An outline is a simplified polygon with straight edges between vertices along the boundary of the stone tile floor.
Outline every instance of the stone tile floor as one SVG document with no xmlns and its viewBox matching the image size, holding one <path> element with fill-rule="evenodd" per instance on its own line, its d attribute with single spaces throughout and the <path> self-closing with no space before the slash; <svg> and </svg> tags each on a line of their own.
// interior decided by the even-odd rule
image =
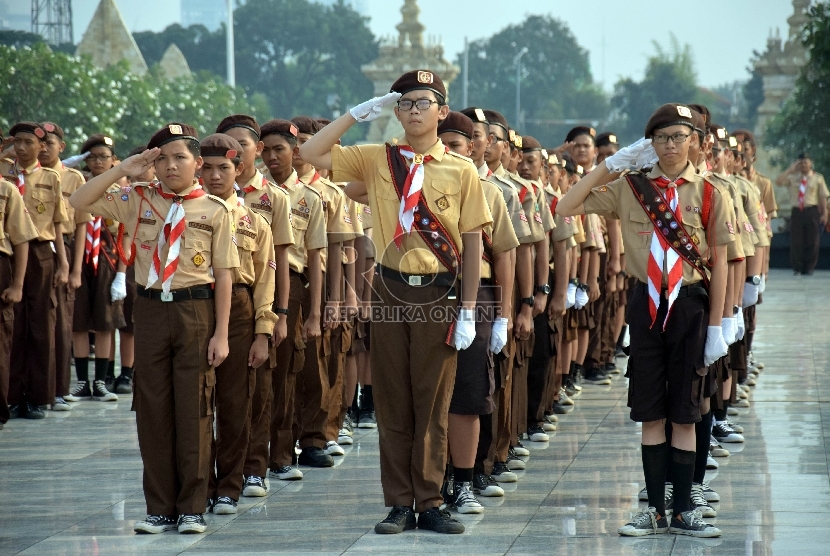
<svg viewBox="0 0 830 556">
<path fill-rule="evenodd" d="M 746 445 L 729 445 L 733 456 L 719 459 L 721 468 L 707 477 L 721 496 L 716 523 L 724 532 L 723 538 L 705 541 L 669 535 L 643 539 L 620 538 L 615 531 L 641 506 L 636 495 L 643 486 L 637 425 L 628 420 L 625 378 L 607 387 L 586 386 L 573 412 L 563 418 L 549 444 L 529 443 L 532 455 L 519 483 L 507 486 L 505 498 L 482 500 L 488 508 L 483 516 L 460 516 L 468 531 L 462 536 L 445 536 L 414 531 L 390 537 L 374 535 L 372 526 L 385 514 L 379 481 L 377 432 L 358 431 L 355 444 L 333 469 L 307 469 L 303 482 L 270 481 L 269 496 L 263 500 L 242 498 L 238 516 L 207 516 L 208 534 L 136 536 L 132 524 L 146 515 L 141 488 L 142 469 L 128 395 L 116 403 L 80 402 L 69 413 L 49 413 L 46 421 L 11 421 L 0 433 L 0 554 L 300 554 L 396 554 L 727 555 L 830 554 L 830 481 L 827 476 L 830 441 L 830 320 L 822 301 L 830 291 L 830 272 L 797 278 L 779 269 L 773 271 L 760 313 L 755 352 L 767 367 L 752 395 L 752 406 L 735 419 L 745 427 Z"/>
</svg>

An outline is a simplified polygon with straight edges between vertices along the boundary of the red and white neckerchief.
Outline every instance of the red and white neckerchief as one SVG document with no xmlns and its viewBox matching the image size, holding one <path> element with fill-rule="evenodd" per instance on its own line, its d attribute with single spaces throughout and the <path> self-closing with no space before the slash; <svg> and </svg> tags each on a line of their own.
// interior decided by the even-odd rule
<svg viewBox="0 0 830 556">
<path fill-rule="evenodd" d="M 185 210 L 182 202 L 200 197 L 206 194 L 200 186 L 196 186 L 191 192 L 184 196 L 166 192 L 158 185 L 156 191 L 165 199 L 173 200 L 165 220 L 164 225 L 159 234 L 156 250 L 154 251 L 152 264 L 149 271 L 147 289 L 158 280 L 161 272 L 161 262 L 160 258 L 162 250 L 165 244 L 170 243 L 162 277 L 162 290 L 169 294 L 174 275 L 177 269 L 182 238 L 185 228 Z"/>
<path fill-rule="evenodd" d="M 100 236 L 103 219 L 99 216 L 88 222 L 86 232 L 85 251 L 85 262 L 92 265 L 95 275 L 97 273 L 100 249 Z"/>
<path fill-rule="evenodd" d="M 804 207 L 807 189 L 808 183 L 807 175 L 803 175 L 801 179 L 799 187 L 798 198 L 799 210 L 803 211 Z"/>
<path fill-rule="evenodd" d="M 240 190 L 245 194 L 247 194 L 252 192 L 257 191 L 257 188 L 251 183 Z M 265 188 L 267 184 L 267 180 L 263 175 L 262 178 L 261 184 L 262 188 Z M 235 188 L 236 186 L 238 191 L 239 187 L 235 185 Z"/>
<path fill-rule="evenodd" d="M 523 203 L 529 190 L 526 185 L 522 185 L 522 189 L 519 193 L 519 198 L 521 203 Z M 533 193 L 535 198 L 536 192 L 536 187 L 531 181 L 531 186 L 533 189 Z"/>
<path fill-rule="evenodd" d="M 649 312 L 652 320 L 651 327 L 655 323 L 660 302 L 663 275 L 664 261 L 667 274 L 668 307 L 662 330 L 665 330 L 671 311 L 672 306 L 678 295 L 682 285 L 683 263 L 678 253 L 672 248 L 659 230 L 653 230 L 647 269 L 649 298 Z M 678 224 L 682 223 L 681 214 L 678 210 L 678 197 L 676 188 L 687 182 L 681 177 L 672 182 L 663 176 L 653 181 L 658 187 L 665 190 L 664 197 Z"/>
<path fill-rule="evenodd" d="M 18 170 L 17 184 L 16 184 L 21 196 L 25 196 L 25 176 L 31 174 L 41 168 L 41 164 L 38 160 L 33 170 L 27 172 L 25 168 L 19 168 L 17 162 L 15 162 L 15 166 Z"/>
<path fill-rule="evenodd" d="M 424 180 L 424 165 L 434 159 L 431 155 L 416 154 L 412 148 L 407 145 L 400 145 L 399 151 L 411 164 L 407 178 L 403 187 L 403 193 L 399 210 L 398 223 L 395 232 L 394 242 L 398 249 L 402 248 L 403 232 L 410 233 L 414 220 L 414 210 L 420 198 Z"/>
</svg>

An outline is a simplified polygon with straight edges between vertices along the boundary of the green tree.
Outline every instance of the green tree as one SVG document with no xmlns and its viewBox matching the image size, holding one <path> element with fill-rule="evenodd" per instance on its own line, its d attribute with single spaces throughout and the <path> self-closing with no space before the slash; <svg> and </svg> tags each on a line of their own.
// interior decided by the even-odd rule
<svg viewBox="0 0 830 556">
<path fill-rule="evenodd" d="M 546 146 L 559 146 L 572 124 L 551 124 L 553 120 L 574 119 L 586 122 L 605 119 L 608 112 L 608 102 L 603 92 L 593 81 L 587 51 L 579 45 L 566 24 L 552 16 L 529 16 L 521 25 L 510 25 L 490 38 L 473 41 L 469 46 L 469 105 L 500 111 L 515 126 L 520 126 L 515 114 L 516 68 L 513 58 L 526 46 L 529 50 L 522 59 L 521 96 L 521 107 L 526 124 L 518 131 L 534 136 Z M 454 88 L 453 103 L 460 102 L 460 82 Z M 456 62 L 460 65 L 464 62 L 460 54 Z"/>
<path fill-rule="evenodd" d="M 148 66 L 152 66 L 160 61 L 165 51 L 171 44 L 175 44 L 182 52 L 192 71 L 208 71 L 221 78 L 226 76 L 226 60 L 225 31 L 223 27 L 213 33 L 202 25 L 195 25 L 185 28 L 178 24 L 172 24 L 159 33 L 148 31 L 134 33 L 133 36 Z"/>
<path fill-rule="evenodd" d="M 827 115 L 830 111 L 830 22 L 830 7 L 824 3 L 819 3 L 810 8 L 808 22 L 802 32 L 803 43 L 809 54 L 809 59 L 798 77 L 793 95 L 784 104 L 781 111 L 769 124 L 766 137 L 767 146 L 780 149 L 780 155 L 772 159 L 776 163 L 784 167 L 801 152 L 809 152 L 818 171 L 830 172 L 830 128 L 827 124 Z"/>
</svg>

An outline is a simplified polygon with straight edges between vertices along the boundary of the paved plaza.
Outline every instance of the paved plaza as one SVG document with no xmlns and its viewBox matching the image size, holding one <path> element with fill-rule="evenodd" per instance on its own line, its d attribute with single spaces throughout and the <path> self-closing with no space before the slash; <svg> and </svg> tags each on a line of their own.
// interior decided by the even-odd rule
<svg viewBox="0 0 830 556">
<path fill-rule="evenodd" d="M 706 476 L 720 496 L 719 517 L 711 521 L 724 531 L 722 539 L 702 540 L 670 535 L 640 539 L 618 537 L 616 530 L 642 506 L 636 495 L 643 486 L 638 426 L 627 418 L 625 378 L 615 379 L 611 386 L 585 386 L 572 413 L 562 417 L 549 443 L 526 443 L 532 454 L 518 484 L 505 485 L 505 498 L 481 498 L 487 509 L 482 516 L 459 516 L 467 529 L 464 535 L 444 536 L 415 530 L 394 536 L 374 535 L 373 525 L 385 515 L 380 485 L 377 431 L 355 430 L 355 443 L 334 469 L 304 469 L 305 480 L 288 484 L 272 478 L 267 499 L 241 498 L 238 516 L 206 516 L 208 528 L 206 535 L 134 535 L 133 524 L 146 516 L 140 480 L 142 472 L 130 395 L 115 403 L 79 402 L 70 413 L 48 412 L 46 421 L 11 420 L 0 433 L 0 555 L 217 554 L 424 554 L 689 555 L 830 555 L 830 480 L 828 476 L 830 412 L 830 272 L 818 272 L 813 277 L 793 277 L 787 270 L 772 271 L 759 315 L 755 346 L 757 358 L 767 365 L 751 395 L 752 406 L 733 419 L 745 428 L 746 444 L 727 444 L 732 457 L 718 459 L 721 469 Z"/>
</svg>

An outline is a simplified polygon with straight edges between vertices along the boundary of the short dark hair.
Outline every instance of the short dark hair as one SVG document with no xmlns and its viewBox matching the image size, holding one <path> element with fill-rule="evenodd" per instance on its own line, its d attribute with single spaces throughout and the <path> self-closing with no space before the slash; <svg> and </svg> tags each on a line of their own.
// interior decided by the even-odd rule
<svg viewBox="0 0 830 556">
<path fill-rule="evenodd" d="M 201 156 L 200 144 L 197 140 L 191 139 L 185 139 L 184 141 L 187 149 L 193 155 L 195 159 Z"/>
</svg>

